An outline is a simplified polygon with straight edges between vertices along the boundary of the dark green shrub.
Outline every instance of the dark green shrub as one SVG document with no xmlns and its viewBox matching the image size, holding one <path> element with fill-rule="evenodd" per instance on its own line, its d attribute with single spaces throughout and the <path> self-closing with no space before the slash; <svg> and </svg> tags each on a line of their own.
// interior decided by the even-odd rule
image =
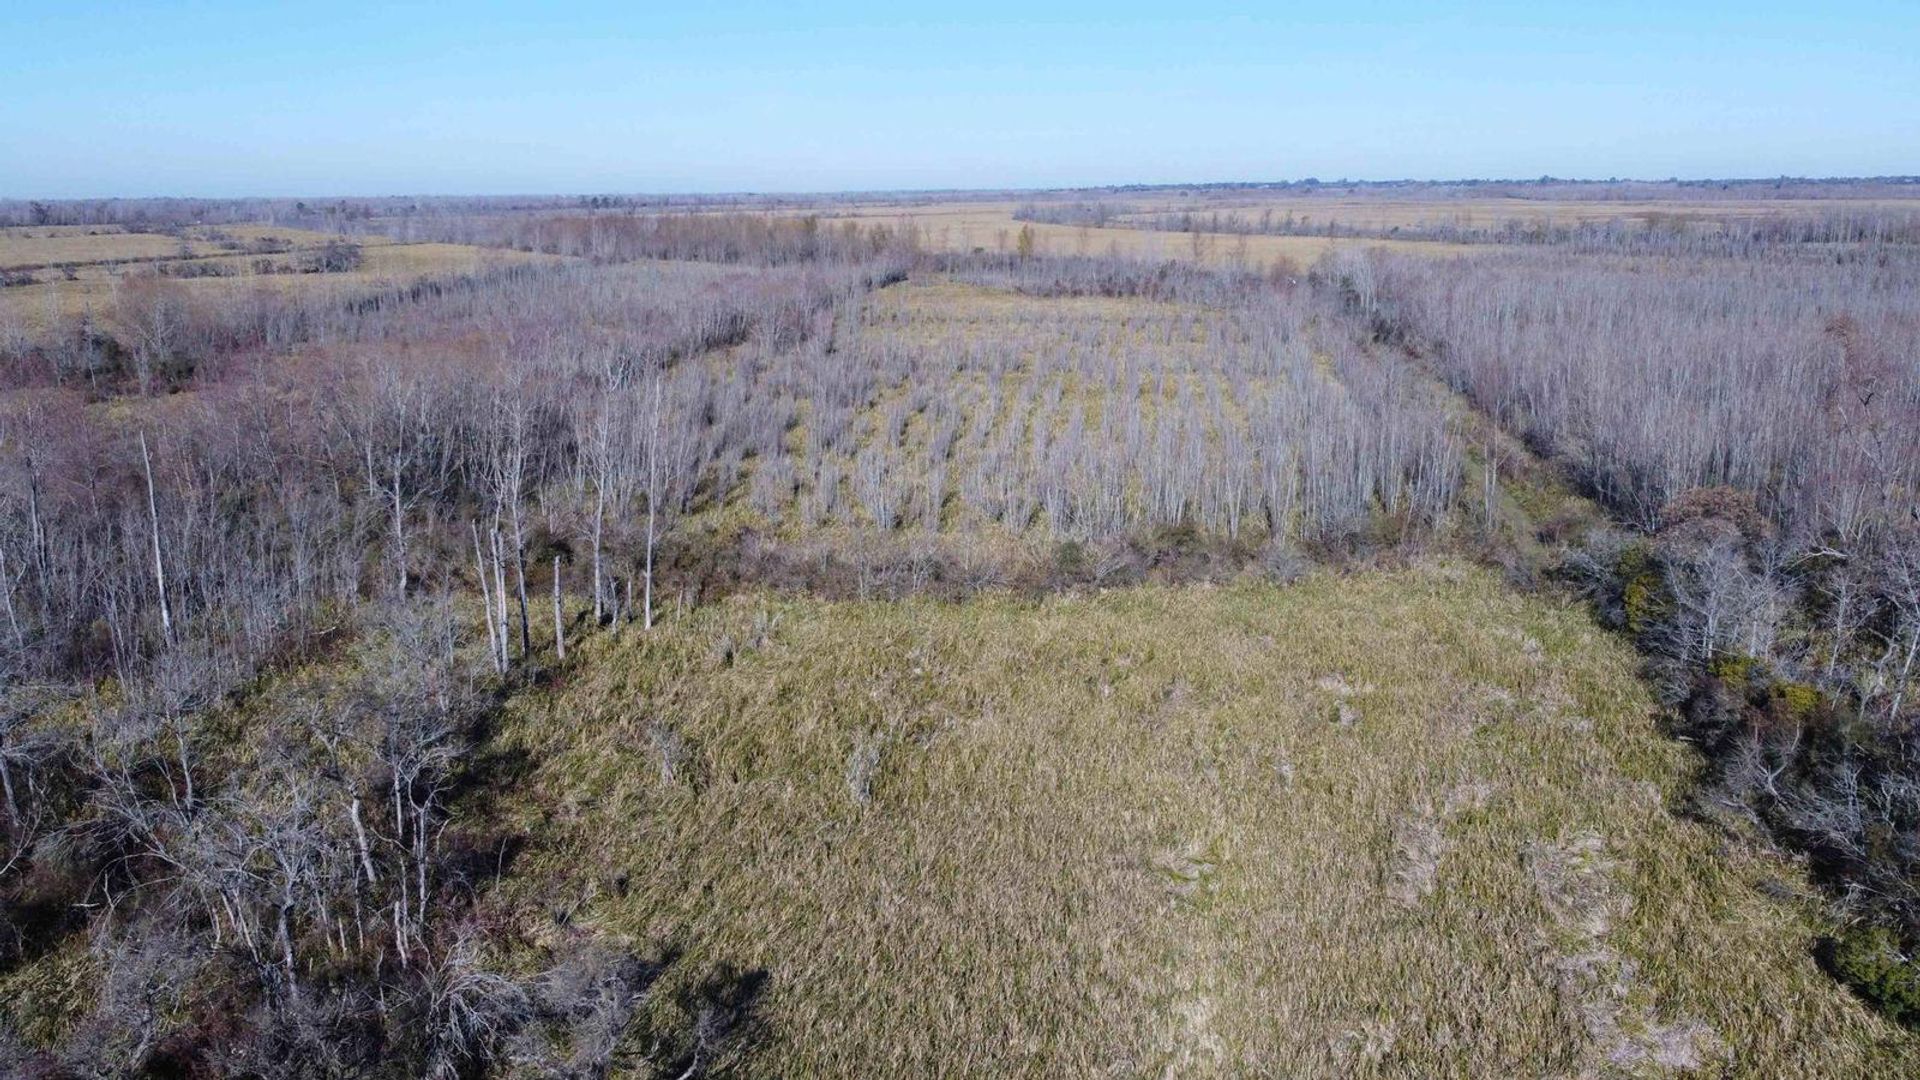
<svg viewBox="0 0 1920 1080">
<path fill-rule="evenodd" d="M 1836 976 L 1890 1019 L 1911 1027 L 1920 1027 L 1920 965 L 1914 957 L 1902 951 L 1894 933 L 1883 927 L 1863 925 L 1847 932 L 1830 946 L 1829 965 Z"/>
<path fill-rule="evenodd" d="M 1088 572 L 1090 560 L 1085 545 L 1078 540 L 1068 540 L 1057 545 L 1054 552 L 1055 571 L 1061 577 L 1071 580 L 1078 579 Z"/>
<path fill-rule="evenodd" d="M 1627 631 L 1638 636 L 1651 629 L 1666 615 L 1669 604 L 1659 562 L 1648 545 L 1634 542 L 1620 551 L 1617 568 L 1621 591 L 1621 604 Z"/>
</svg>

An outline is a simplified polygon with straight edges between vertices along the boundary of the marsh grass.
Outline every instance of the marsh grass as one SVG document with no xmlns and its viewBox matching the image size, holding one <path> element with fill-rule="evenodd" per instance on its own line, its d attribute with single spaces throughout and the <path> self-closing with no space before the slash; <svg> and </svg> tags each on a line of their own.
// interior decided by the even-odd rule
<svg viewBox="0 0 1920 1080">
<path fill-rule="evenodd" d="M 100 316 L 113 329 L 112 312 L 117 289 L 126 281 L 165 266 L 171 271 L 196 270 L 206 275 L 173 278 L 169 284 L 196 300 L 208 303 L 236 300 L 255 290 L 304 295 L 335 293 L 342 299 L 418 280 L 478 273 L 511 265 L 568 261 L 558 256 L 449 243 L 397 243 L 383 236 L 355 236 L 352 242 L 364 248 L 364 262 L 353 271 L 324 274 L 296 273 L 300 258 L 337 237 L 313 231 L 269 226 L 235 226 L 220 233 L 241 241 L 273 237 L 291 245 L 283 251 L 266 256 L 230 252 L 194 231 L 183 238 L 156 234 L 105 231 L 91 234 L 50 229 L 0 229 L 0 268 L 26 266 L 34 282 L 0 291 L 0 325 L 10 321 L 38 334 L 64 319 L 90 313 Z M 255 273 L 256 262 L 272 263 L 277 272 L 266 275 Z"/>
<path fill-rule="evenodd" d="M 747 1075 L 1655 1075 L 1689 1069 L 1738 1075 L 1911 1075 L 1920 1042 L 1872 1015 L 1815 967 L 1810 945 L 1822 928 L 1793 868 L 1673 813 L 1695 762 L 1659 732 L 1631 652 L 1576 609 L 1513 594 L 1487 572 L 1445 564 L 1351 576 L 1315 575 L 1294 586 L 1155 587 L 1027 600 L 989 595 L 964 602 L 833 603 L 742 595 L 655 631 L 594 639 L 546 692 L 516 701 L 501 736 L 540 764 L 510 812 L 534 840 L 491 906 L 521 932 L 508 962 L 534 966 L 543 947 L 588 932 L 679 955 L 650 1008 L 671 1024 L 682 989 L 720 970 L 768 972 L 757 1039 L 735 1065 Z"/>
</svg>

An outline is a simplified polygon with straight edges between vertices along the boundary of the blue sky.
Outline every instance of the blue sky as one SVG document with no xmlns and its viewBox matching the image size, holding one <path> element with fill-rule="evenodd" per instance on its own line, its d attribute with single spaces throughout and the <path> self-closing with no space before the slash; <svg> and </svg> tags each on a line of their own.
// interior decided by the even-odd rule
<svg viewBox="0 0 1920 1080">
<path fill-rule="evenodd" d="M 576 3 L 570 4 L 118 3 L 12 0 L 0 5 L 0 196 L 756 191 L 1067 185 L 1236 179 L 1848 175 L 1920 172 L 1920 3 L 1892 3 L 1371 3 L 1334 0 L 1300 5 L 964 3 L 923 8 L 899 3 Z"/>
</svg>

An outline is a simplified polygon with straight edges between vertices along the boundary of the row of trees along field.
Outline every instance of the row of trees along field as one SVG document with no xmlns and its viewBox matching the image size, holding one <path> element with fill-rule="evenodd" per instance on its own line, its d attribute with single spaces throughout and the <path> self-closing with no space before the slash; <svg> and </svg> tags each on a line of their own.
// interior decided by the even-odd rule
<svg viewBox="0 0 1920 1080">
<path fill-rule="evenodd" d="M 1623 528 L 1590 537 L 1565 570 L 1652 654 L 1684 735 L 1705 747 L 1713 763 L 1712 807 L 1762 824 L 1812 856 L 1852 912 L 1892 925 L 1897 941 L 1866 930 L 1848 956 L 1867 982 L 1920 942 L 1920 745 L 1913 688 L 1920 655 L 1920 295 L 1920 246 L 1905 242 L 1846 245 L 1786 242 L 1639 258 L 1538 250 L 1440 264 L 1384 257 L 1352 266 L 1345 280 L 1351 300 L 1380 336 L 1400 342 L 1488 414 L 1556 463 L 1615 514 Z M 1899 1009 L 1920 1010 L 1920 984 L 1910 963 L 1889 981 Z"/>
<path fill-rule="evenodd" d="M 1755 214 L 1749 205 L 1662 210 L 1640 207 L 1618 215 L 1587 213 L 1567 221 L 1546 216 L 1510 217 L 1475 224 L 1473 213 L 1450 209 L 1444 202 L 1435 202 L 1420 219 L 1391 224 L 1365 221 L 1365 206 L 1331 207 L 1317 215 L 1301 209 L 1148 210 L 1123 202 L 1095 200 L 1022 204 L 1012 212 L 1016 220 L 1074 226 L 1126 228 L 1215 235 L 1261 235 L 1383 239 L 1513 246 L 1548 246 L 1556 249 L 1611 253 L 1706 252 L 1753 254 L 1785 244 L 1920 244 L 1920 213 L 1908 209 L 1839 202 L 1824 209 Z M 1358 212 L 1362 220 L 1341 221 L 1339 214 Z"/>
</svg>

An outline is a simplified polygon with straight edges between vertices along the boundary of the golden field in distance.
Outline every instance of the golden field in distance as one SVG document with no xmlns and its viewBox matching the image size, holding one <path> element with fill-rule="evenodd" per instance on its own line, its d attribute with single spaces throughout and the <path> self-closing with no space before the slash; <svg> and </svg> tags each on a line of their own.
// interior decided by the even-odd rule
<svg viewBox="0 0 1920 1080">
<path fill-rule="evenodd" d="M 1104 256 L 1201 261 L 1211 265 L 1270 270 L 1277 259 L 1302 269 L 1336 248 L 1379 248 L 1405 253 L 1445 256 L 1485 252 L 1490 246 L 1398 237 L 1393 232 L 1494 229 L 1513 223 L 1526 228 L 1618 222 L 1635 227 L 1710 229 L 1769 219 L 1837 212 L 1920 213 L 1920 199 L 1718 199 L 1705 196 L 1622 199 L 1436 193 L 1389 195 L 1324 189 L 1313 194 L 1232 189 L 1054 192 L 1034 196 L 932 197 L 923 202 L 897 198 L 789 211 L 820 214 L 825 219 L 918 228 L 924 246 L 940 252 L 1015 252 L 1022 226 L 1032 229 L 1035 254 Z M 1112 216 L 1101 225 L 1020 221 L 1016 212 L 1028 205 L 1105 207 Z M 1293 220 L 1299 236 L 1208 228 L 1215 215 L 1247 222 Z M 1190 214 L 1196 219 L 1194 230 L 1147 226 L 1155 219 Z M 1310 235 L 1329 231 L 1370 235 Z"/>
<path fill-rule="evenodd" d="M 255 289 L 304 292 L 331 291 L 347 296 L 430 277 L 470 274 L 515 263 L 563 261 L 557 256 L 451 243 L 400 243 L 381 235 L 338 236 L 327 232 L 264 224 L 185 228 L 174 234 L 134 232 L 119 226 L 40 226 L 0 228 L 0 324 L 33 334 L 69 317 L 95 312 L 107 319 L 119 291 L 129 280 L 162 278 L 194 298 L 214 299 Z M 305 272 L 302 264 L 332 243 L 357 247 L 357 266 L 337 272 Z"/>
</svg>

